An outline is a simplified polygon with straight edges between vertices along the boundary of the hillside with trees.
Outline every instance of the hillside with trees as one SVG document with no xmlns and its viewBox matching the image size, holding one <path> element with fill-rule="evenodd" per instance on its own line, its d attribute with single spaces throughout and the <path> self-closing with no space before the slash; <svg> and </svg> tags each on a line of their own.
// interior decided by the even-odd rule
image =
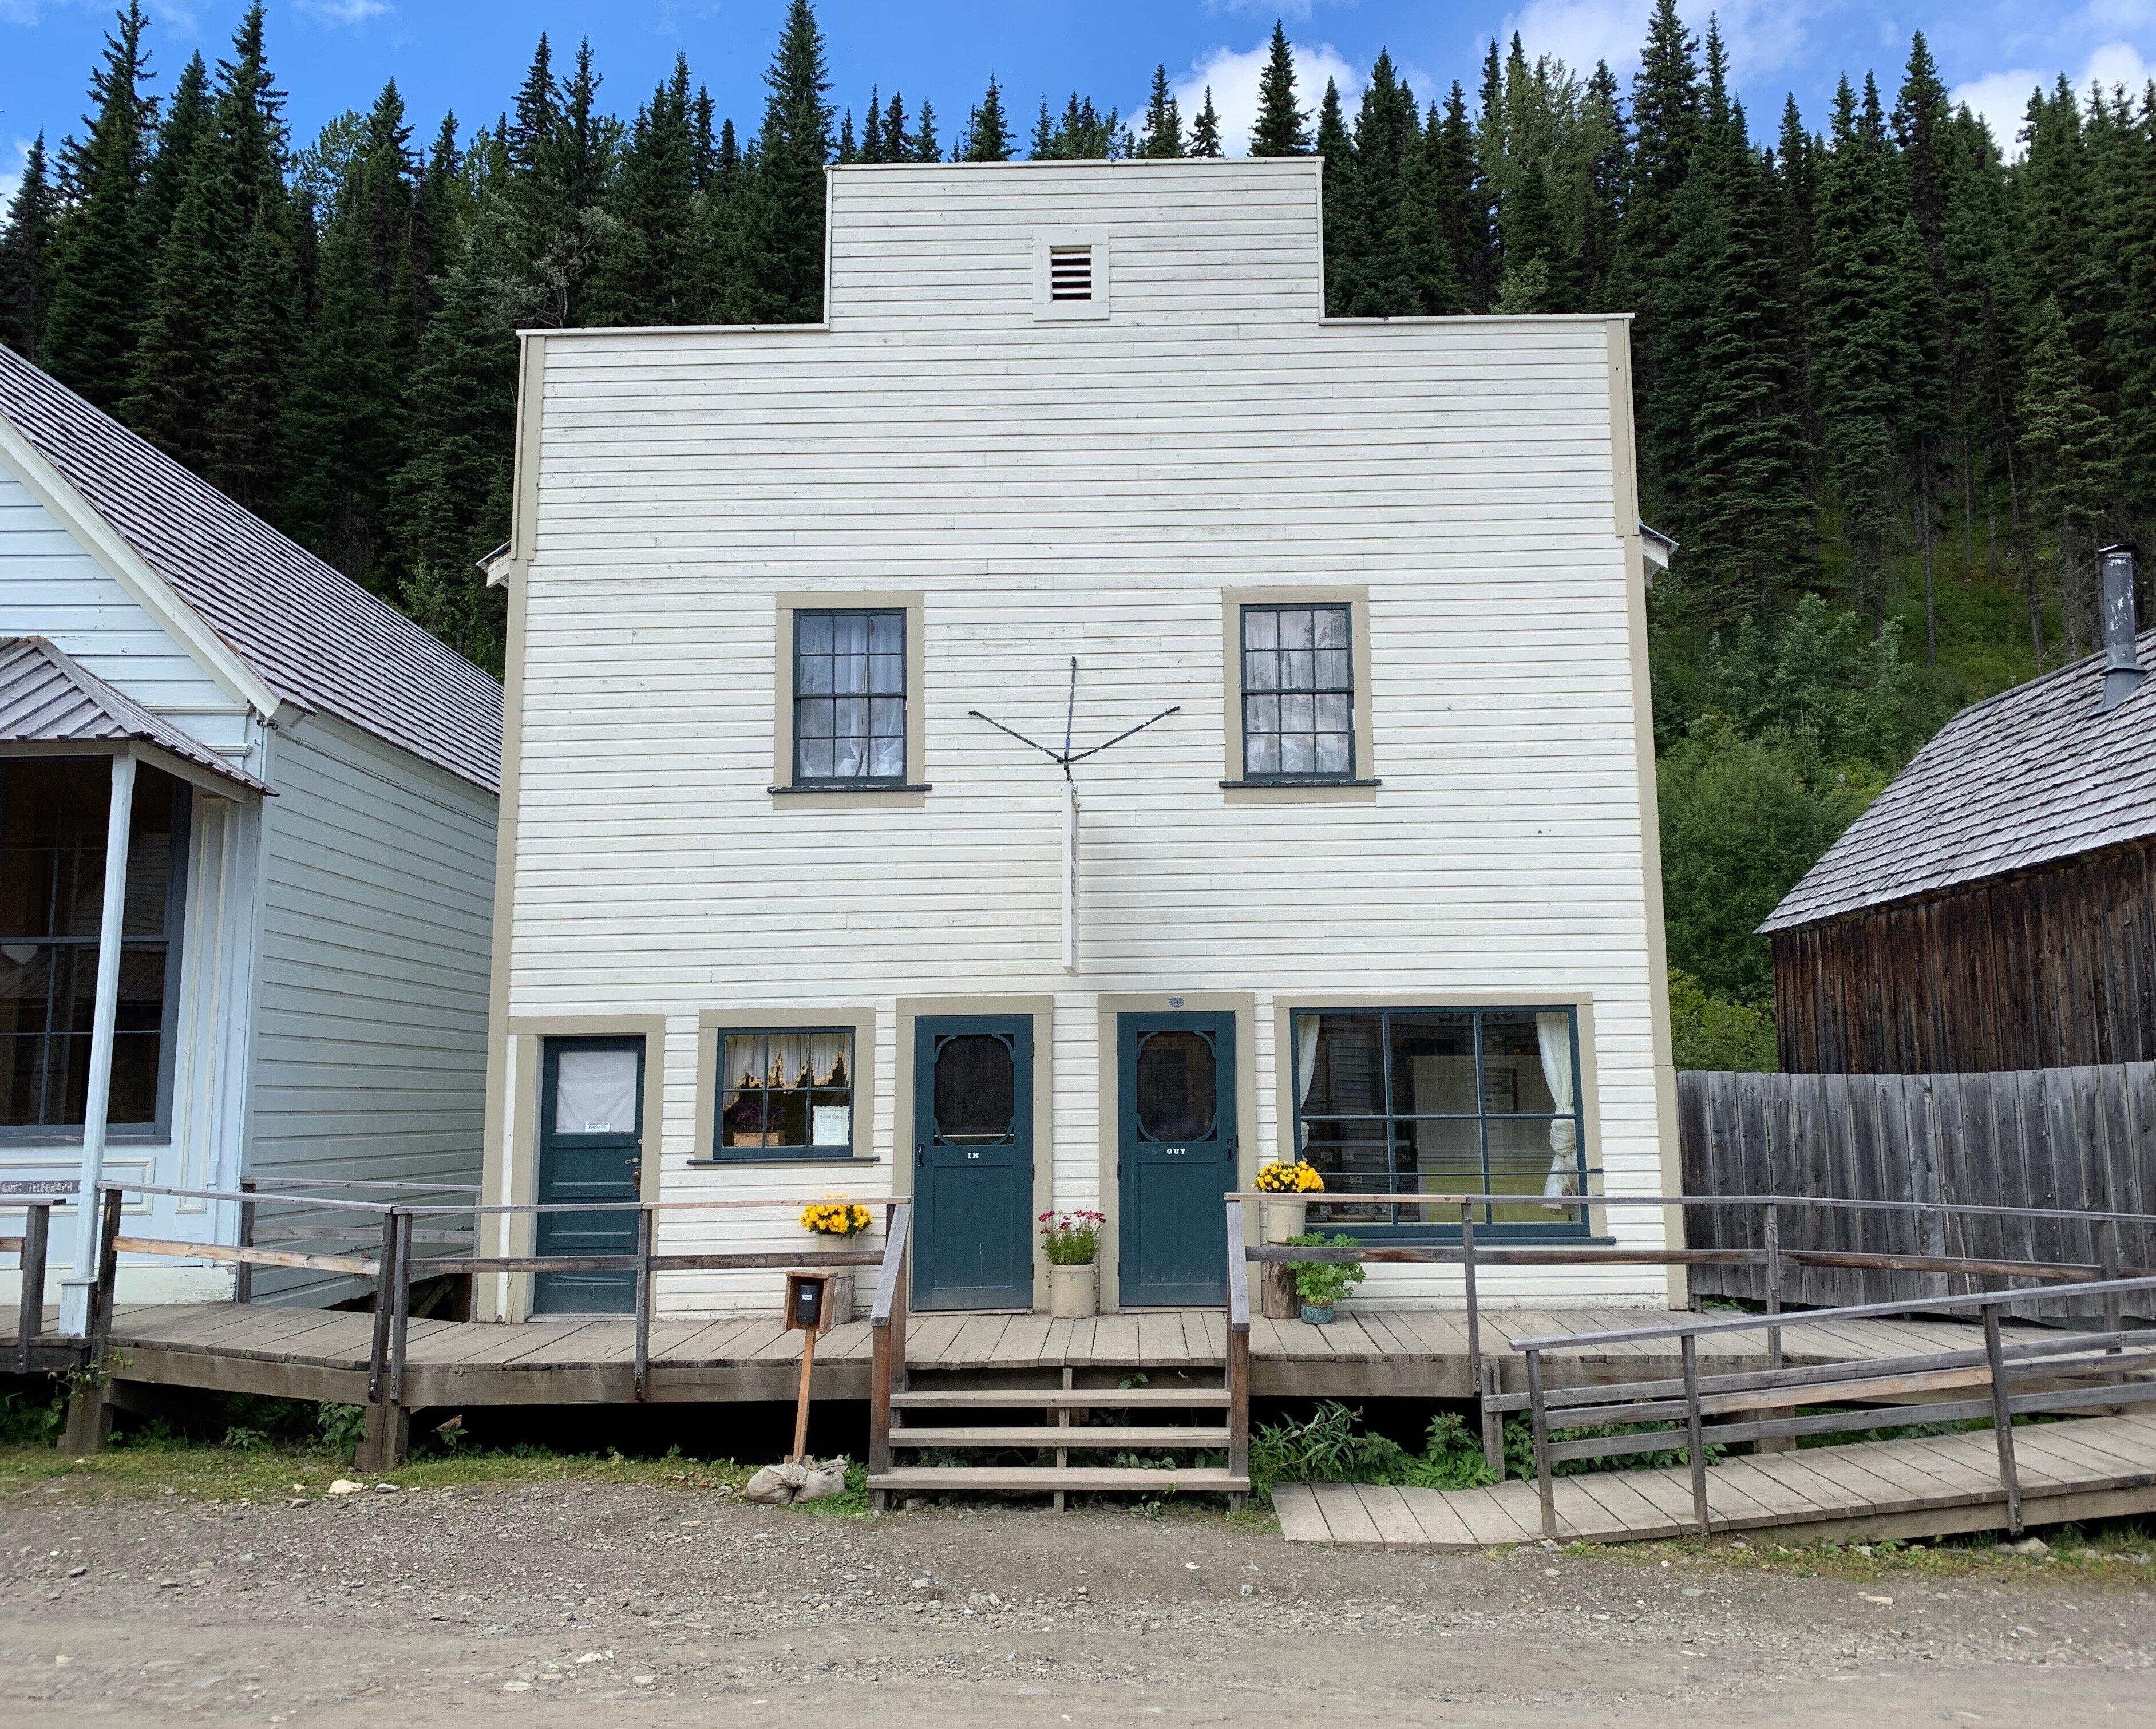
<svg viewBox="0 0 2156 1729">
<path fill-rule="evenodd" d="M 1382 53 L 1358 96 L 1306 88 L 1277 25 L 1249 151 L 1323 156 L 1329 310 L 1350 316 L 1624 310 L 1631 313 L 1647 516 L 1683 546 L 1651 599 L 1656 737 L 1681 1063 L 1771 1065 L 1766 950 L 1751 929 L 1917 745 L 1960 705 L 2090 651 L 2098 638 L 2096 549 L 2156 517 L 2156 90 L 2039 89 L 2014 141 L 1951 101 L 1921 34 L 1896 74 L 1845 79 L 1827 115 L 1755 124 L 1734 95 L 1725 47 L 1656 0 L 1630 82 L 1494 43 L 1474 80 L 1416 92 Z M 503 615 L 474 564 L 506 533 L 518 327 L 811 321 L 819 316 L 826 163 L 1220 155 L 1230 146 L 1209 95 L 1187 117 L 1159 68 L 1144 113 L 1127 118 L 1075 93 L 1024 123 L 993 79 L 955 121 L 894 88 L 837 104 L 808 0 L 793 0 L 757 116 L 721 117 L 684 59 L 626 115 L 608 107 L 593 55 L 544 40 L 507 106 L 475 127 L 446 115 L 421 143 L 394 84 L 302 145 L 291 136 L 257 5 L 214 67 L 196 55 L 167 85 L 147 62 L 139 0 L 109 34 L 80 135 L 33 146 L 0 234 L 0 338 L 485 665 L 500 670 Z"/>
</svg>

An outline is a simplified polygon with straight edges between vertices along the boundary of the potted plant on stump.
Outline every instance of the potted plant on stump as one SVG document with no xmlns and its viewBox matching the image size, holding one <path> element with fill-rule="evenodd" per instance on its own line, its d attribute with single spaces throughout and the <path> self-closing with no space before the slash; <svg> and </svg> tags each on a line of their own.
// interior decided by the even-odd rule
<svg viewBox="0 0 2156 1729">
<path fill-rule="evenodd" d="M 1301 1318 L 1310 1324 L 1322 1325 L 1333 1321 L 1336 1302 L 1366 1279 L 1365 1268 L 1358 1262 L 1294 1262 L 1295 1280 L 1301 1306 Z M 1289 1240 L 1296 1246 L 1359 1249 L 1359 1240 L 1346 1234 L 1327 1237 L 1322 1232 L 1299 1234 Z"/>
<path fill-rule="evenodd" d="M 1276 1160 L 1263 1166 L 1257 1173 L 1255 1188 L 1270 1198 L 1260 1205 L 1261 1241 L 1268 1245 L 1285 1244 L 1296 1240 L 1305 1230 L 1306 1203 L 1303 1197 L 1323 1192 L 1325 1185 L 1321 1173 L 1306 1160 Z M 1260 1281 L 1260 1313 L 1267 1319 L 1292 1319 L 1301 1306 L 1295 1283 L 1295 1266 L 1286 1263 L 1263 1262 Z"/>
<path fill-rule="evenodd" d="M 1055 1318 L 1087 1318 L 1097 1314 L 1097 1263 L 1105 1215 L 1098 1211 L 1077 1209 L 1048 1212 L 1040 1215 L 1040 1228 L 1049 1265 L 1051 1316 Z"/>
</svg>

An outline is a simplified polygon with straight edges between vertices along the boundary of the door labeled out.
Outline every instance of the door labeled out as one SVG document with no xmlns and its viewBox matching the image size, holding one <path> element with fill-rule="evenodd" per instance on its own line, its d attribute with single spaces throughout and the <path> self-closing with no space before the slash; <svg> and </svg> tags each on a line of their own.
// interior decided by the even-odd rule
<svg viewBox="0 0 2156 1729">
<path fill-rule="evenodd" d="M 1032 1206 L 1034 1156 L 1032 1022 L 1025 1016 L 925 1017 L 915 1022 L 914 1305 L 921 1310 L 1030 1309 L 1033 1300 Z"/>
<path fill-rule="evenodd" d="M 640 1198 L 644 1041 L 639 1038 L 547 1040 L 542 1064 L 536 1200 L 544 1204 L 634 1203 Z M 634 1254 L 637 1214 L 632 1206 L 588 1212 L 543 1212 L 536 1215 L 534 1249 L 539 1256 Z M 629 1313 L 634 1304 L 634 1274 L 623 1271 L 542 1272 L 535 1275 L 534 1313 Z"/>
<path fill-rule="evenodd" d="M 1235 1073 L 1235 1022 L 1233 1013 L 1124 1013 L 1118 1017 L 1119 1304 L 1125 1308 L 1219 1304 L 1225 1296 L 1226 1256 L 1224 1196 L 1235 1187 L 1237 1141 Z"/>
</svg>

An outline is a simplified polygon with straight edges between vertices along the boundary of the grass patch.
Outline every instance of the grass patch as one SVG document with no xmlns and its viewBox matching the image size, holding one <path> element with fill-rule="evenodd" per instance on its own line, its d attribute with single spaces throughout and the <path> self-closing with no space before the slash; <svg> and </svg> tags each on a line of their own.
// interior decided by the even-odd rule
<svg viewBox="0 0 2156 1729">
<path fill-rule="evenodd" d="M 2043 1556 L 2026 1556 L 2004 1549 L 2002 1532 L 1979 1532 L 1929 1538 L 1864 1542 L 1797 1544 L 1722 1537 L 1609 1546 L 1574 1543 L 1560 1552 L 1651 1567 L 1717 1567 L 1845 1580 L 1855 1583 L 1962 1580 L 1982 1583 L 2025 1585 L 2044 1580 L 2104 1582 L 2156 1593 L 2156 1526 L 2143 1516 L 2083 1525 L 2070 1525 L 2040 1531 L 2049 1549 Z"/>
</svg>

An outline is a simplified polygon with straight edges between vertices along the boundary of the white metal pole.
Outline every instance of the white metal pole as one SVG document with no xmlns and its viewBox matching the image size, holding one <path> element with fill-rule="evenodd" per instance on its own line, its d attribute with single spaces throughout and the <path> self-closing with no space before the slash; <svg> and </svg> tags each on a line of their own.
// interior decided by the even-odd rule
<svg viewBox="0 0 2156 1729">
<path fill-rule="evenodd" d="M 77 1241 L 69 1277 L 63 1282 L 59 1331 L 67 1337 L 81 1338 L 88 1334 L 91 1295 L 97 1280 L 100 1208 L 96 1185 L 101 1176 L 106 1139 L 123 933 L 131 811 L 136 765 L 132 755 L 122 752 L 113 758 L 89 1075 L 77 1202 Z"/>
</svg>

